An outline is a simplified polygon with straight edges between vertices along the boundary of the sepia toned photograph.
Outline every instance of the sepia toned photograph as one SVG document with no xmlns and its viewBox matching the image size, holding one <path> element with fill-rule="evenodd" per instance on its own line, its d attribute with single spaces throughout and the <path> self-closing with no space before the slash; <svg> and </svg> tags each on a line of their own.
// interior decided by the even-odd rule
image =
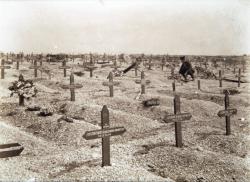
<svg viewBox="0 0 250 182">
<path fill-rule="evenodd" d="M 250 182 L 250 0 L 0 0 L 0 182 L 16 181 L 29 182 L 52 181 L 117 181 L 196 182 Z"/>
</svg>

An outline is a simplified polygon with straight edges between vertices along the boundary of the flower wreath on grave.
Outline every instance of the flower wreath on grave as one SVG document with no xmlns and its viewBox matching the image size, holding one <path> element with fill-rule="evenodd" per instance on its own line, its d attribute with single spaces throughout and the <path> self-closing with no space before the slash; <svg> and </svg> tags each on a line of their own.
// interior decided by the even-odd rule
<svg viewBox="0 0 250 182">
<path fill-rule="evenodd" d="M 11 95 L 11 98 L 14 94 L 18 94 L 16 95 L 21 96 L 25 98 L 26 99 L 30 99 L 31 97 L 35 97 L 38 91 L 37 90 L 32 80 L 24 80 L 23 76 L 21 75 L 20 74 L 19 79 L 20 80 L 12 82 L 8 89 L 11 91 L 10 97 Z"/>
</svg>

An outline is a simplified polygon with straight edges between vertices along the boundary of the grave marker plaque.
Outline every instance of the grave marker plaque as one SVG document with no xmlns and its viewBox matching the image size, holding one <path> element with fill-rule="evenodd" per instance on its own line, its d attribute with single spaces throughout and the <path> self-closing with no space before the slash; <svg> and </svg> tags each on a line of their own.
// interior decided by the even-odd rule
<svg viewBox="0 0 250 182">
<path fill-rule="evenodd" d="M 101 123 L 102 129 L 98 130 L 88 131 L 82 136 L 87 140 L 90 140 L 95 139 L 102 138 L 102 167 L 107 166 L 111 166 L 110 157 L 110 137 L 123 134 L 127 130 L 123 127 L 116 127 L 110 128 L 109 119 L 109 111 L 106 105 L 104 105 L 101 112 Z"/>
</svg>

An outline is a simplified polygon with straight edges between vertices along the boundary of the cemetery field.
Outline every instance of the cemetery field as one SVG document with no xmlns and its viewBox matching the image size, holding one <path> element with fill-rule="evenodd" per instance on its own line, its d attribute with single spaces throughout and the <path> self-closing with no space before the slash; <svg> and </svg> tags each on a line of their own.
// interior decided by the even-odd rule
<svg viewBox="0 0 250 182">
<path fill-rule="evenodd" d="M 100 180 L 127 181 L 171 181 L 182 182 L 186 181 L 209 182 L 223 181 L 236 182 L 247 182 L 250 178 L 250 160 L 249 156 L 250 138 L 249 114 L 250 106 L 250 69 L 248 65 L 242 74 L 244 83 L 230 82 L 222 81 L 222 87 L 219 87 L 219 79 L 200 79 L 201 87 L 199 91 L 196 77 L 195 81 L 183 82 L 175 79 L 175 93 L 172 88 L 173 79 L 169 79 L 172 70 L 166 66 L 162 71 L 160 64 L 153 64 L 151 71 L 141 64 L 139 69 L 145 71 L 145 80 L 150 80 L 150 84 L 145 84 L 145 94 L 141 94 L 141 85 L 134 82 L 141 79 L 141 71 L 136 77 L 134 69 L 121 76 L 114 76 L 113 81 L 118 83 L 113 86 L 113 97 L 110 97 L 109 87 L 103 83 L 110 81 L 107 77 L 114 68 L 108 66 L 104 67 L 96 63 L 92 78 L 89 71 L 83 69 L 81 60 L 77 60 L 67 62 L 68 69 L 65 78 L 63 69 L 59 69 L 61 62 L 43 62 L 43 65 L 51 70 L 51 78 L 46 74 L 38 71 L 38 76 L 34 79 L 34 70 L 30 68 L 31 62 L 25 61 L 19 64 L 19 70 L 16 69 L 16 63 L 8 64 L 11 68 L 5 70 L 5 78 L 0 80 L 0 144 L 17 142 L 25 148 L 19 156 L 7 158 L 0 158 L 0 179 L 4 181 L 9 180 L 60 180 L 75 181 L 79 180 L 88 181 Z M 121 135 L 110 137 L 110 154 L 111 166 L 102 167 L 102 138 L 87 141 L 83 136 L 84 132 L 101 129 L 101 110 L 105 104 L 109 111 L 110 127 L 124 127 L 127 131 Z M 27 79 L 32 79 L 38 91 L 36 96 L 30 100 L 25 100 L 24 106 L 19 106 L 17 95 L 11 97 L 8 88 L 11 82 L 18 80 L 20 72 Z M 165 116 L 174 114 L 174 95 L 180 95 L 180 112 L 192 114 L 191 120 L 181 121 L 182 129 L 182 147 L 176 147 L 174 122 L 164 122 Z M 229 93 L 229 107 L 237 109 L 237 114 L 230 117 L 231 129 L 231 135 L 226 135 L 226 126 L 225 117 L 218 117 L 217 112 L 225 109 L 224 102 L 224 89 L 240 91 L 236 94 Z M 219 70 L 223 70 L 223 77 L 237 80 L 232 67 L 226 67 L 220 66 L 213 70 L 217 77 Z M 69 85 L 71 71 L 74 76 L 74 83 L 80 87 L 75 89 L 75 101 L 71 101 L 71 91 L 62 85 Z M 159 105 L 147 107 L 143 105 L 143 101 L 153 98 L 158 98 Z M 120 62 L 118 70 L 123 70 L 129 66 L 131 62 Z M 43 110 L 47 115 L 40 114 Z M 180 68 L 177 65 L 175 72 Z"/>
</svg>

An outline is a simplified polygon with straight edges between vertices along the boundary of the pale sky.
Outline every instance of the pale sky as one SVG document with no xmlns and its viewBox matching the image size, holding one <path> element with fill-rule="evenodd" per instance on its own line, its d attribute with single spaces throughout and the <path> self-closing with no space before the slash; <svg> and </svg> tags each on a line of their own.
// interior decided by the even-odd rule
<svg viewBox="0 0 250 182">
<path fill-rule="evenodd" d="M 157 54 L 185 54 L 208 55 L 215 55 L 250 54 L 250 0 L 89 0 L 77 1 L 63 0 L 41 1 L 37 0 L 31 1 L 15 1 L 0 1 L 0 51 L 9 51 L 31 53 L 87 53 L 91 52 L 104 53 L 134 53 Z"/>
</svg>

